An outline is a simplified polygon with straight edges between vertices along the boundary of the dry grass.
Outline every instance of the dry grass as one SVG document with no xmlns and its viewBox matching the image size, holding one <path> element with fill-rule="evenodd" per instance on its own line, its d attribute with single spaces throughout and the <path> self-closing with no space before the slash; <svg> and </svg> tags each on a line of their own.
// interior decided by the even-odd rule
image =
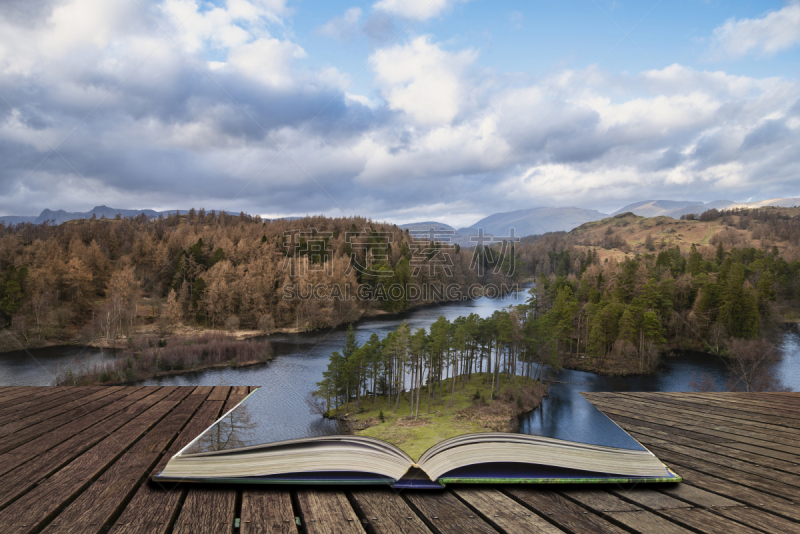
<svg viewBox="0 0 800 534">
<path fill-rule="evenodd" d="M 85 385 L 125 383 L 157 376 L 224 366 L 238 367 L 264 362 L 272 357 L 272 350 L 269 342 L 265 340 L 239 340 L 221 333 L 207 334 L 196 336 L 177 336 L 161 340 L 155 336 L 138 336 L 130 340 L 129 345 L 118 357 L 108 362 L 96 363 L 77 369 L 68 369 L 60 373 L 55 385 Z"/>
<path fill-rule="evenodd" d="M 627 257 L 631 258 L 638 253 L 657 253 L 664 249 L 678 247 L 684 252 L 688 252 L 694 243 L 705 256 L 714 252 L 714 248 L 720 241 L 727 250 L 735 246 L 739 248 L 746 247 L 761 248 L 776 245 L 782 252 L 790 248 L 790 243 L 781 241 L 764 243 L 759 239 L 753 239 L 751 229 L 743 230 L 724 224 L 722 218 L 711 221 L 689 220 L 678 220 L 663 216 L 647 218 L 633 215 L 622 217 L 612 217 L 584 224 L 569 233 L 582 243 L 574 248 L 578 251 L 595 249 L 601 262 L 608 260 L 622 261 Z M 599 246 L 608 236 L 609 228 L 612 233 L 624 239 L 630 250 L 615 248 L 606 249 Z M 791 215 L 800 215 L 800 208 L 779 208 L 778 211 Z M 646 244 L 648 236 L 652 239 L 654 250 L 648 250 Z M 731 217 L 733 225 L 738 223 L 739 215 Z"/>
</svg>

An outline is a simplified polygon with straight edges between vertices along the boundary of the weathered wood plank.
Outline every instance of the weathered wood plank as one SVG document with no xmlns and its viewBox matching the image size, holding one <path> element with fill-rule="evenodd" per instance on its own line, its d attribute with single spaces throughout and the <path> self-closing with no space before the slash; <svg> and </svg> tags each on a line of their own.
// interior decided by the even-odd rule
<svg viewBox="0 0 800 534">
<path fill-rule="evenodd" d="M 469 488 L 452 490 L 456 495 L 466 502 L 482 516 L 485 520 L 499 529 L 508 532 L 524 532 L 553 534 L 564 532 L 533 512 L 502 493 L 496 489 Z"/>
<path fill-rule="evenodd" d="M 668 399 L 662 400 L 644 399 L 633 393 L 620 394 L 619 405 L 642 407 L 653 413 L 668 414 L 684 421 L 696 418 L 715 422 L 715 424 L 730 426 L 734 428 L 741 428 L 751 431 L 755 428 L 780 438 L 792 439 L 800 436 L 800 429 L 785 425 L 786 418 L 777 414 L 769 415 L 762 415 L 755 413 L 742 412 L 729 409 L 715 409 L 713 404 L 706 406 L 680 401 L 668 402 Z M 632 402 L 628 399 L 637 399 Z"/>
<path fill-rule="evenodd" d="M 23 445 L 4 453 L 0 454 L 0 476 L 37 456 L 107 418 L 151 393 L 156 390 L 145 390 L 141 388 L 127 388 L 111 395 L 105 399 L 110 401 L 106 406 L 95 410 L 77 419 L 70 421 L 68 425 L 62 425 L 32 439 L 23 439 Z M 14 434 L 24 434 L 24 430 Z"/>
<path fill-rule="evenodd" d="M 662 442 L 679 445 L 689 448 L 718 454 L 724 456 L 740 459 L 758 465 L 762 465 L 791 473 L 799 473 L 797 464 L 769 456 L 748 452 L 722 445 L 708 443 L 703 441 L 684 437 L 648 427 L 633 425 L 626 423 L 626 431 L 642 436 L 642 439 L 648 439 L 644 436 L 660 441 L 654 441 L 658 443 Z"/>
<path fill-rule="evenodd" d="M 69 402 L 83 395 L 78 390 L 71 388 L 59 389 L 51 391 L 37 392 L 34 394 L 19 398 L 0 408 L 0 423 L 4 424 L 8 422 L 26 417 L 53 406 L 53 403 L 62 402 Z M 100 388 L 92 388 L 92 392 L 97 390 Z"/>
<path fill-rule="evenodd" d="M 696 397 L 685 394 L 665 394 L 657 396 L 632 392 L 625 392 L 624 396 L 638 399 L 647 402 L 671 405 L 676 407 L 705 413 L 731 417 L 738 420 L 757 421 L 782 427 L 788 430 L 797 430 L 797 428 L 786 424 L 786 418 L 799 418 L 791 407 L 787 407 L 785 403 L 774 403 L 775 408 L 750 410 L 755 401 L 744 403 L 736 403 L 710 397 Z"/>
<path fill-rule="evenodd" d="M 651 533 L 680 534 L 686 534 L 690 531 L 666 519 L 627 502 L 611 494 L 601 490 L 571 490 L 562 492 L 564 496 L 588 508 L 595 513 L 601 516 L 636 532 L 647 534 Z"/>
<path fill-rule="evenodd" d="M 686 430 L 673 426 L 667 426 L 644 419 L 641 415 L 628 416 L 617 413 L 610 409 L 603 408 L 610 418 L 625 428 L 634 428 L 644 427 L 672 435 L 723 446 L 729 448 L 753 453 L 793 463 L 800 462 L 800 455 L 791 454 L 766 448 L 758 444 L 764 441 L 732 436 L 724 437 L 707 433 L 700 430 Z"/>
<path fill-rule="evenodd" d="M 800 508 L 792 500 L 767 494 L 744 485 L 739 484 L 692 469 L 684 466 L 679 468 L 684 479 L 684 484 L 689 484 L 742 503 L 750 507 L 755 507 L 786 518 L 791 520 L 800 521 Z M 796 495 L 789 495 L 790 498 L 796 498 Z"/>
<path fill-rule="evenodd" d="M 779 517 L 765 511 L 754 508 L 735 507 L 733 508 L 720 508 L 714 509 L 715 513 L 725 517 L 766 532 L 783 533 L 800 532 L 800 523 Z"/>
<path fill-rule="evenodd" d="M 177 517 L 180 505 L 187 492 L 186 485 L 170 486 L 149 482 L 141 486 L 110 531 L 113 534 L 150 534 L 167 532 L 173 522 Z M 205 400 L 186 427 L 181 431 L 166 453 L 151 472 L 151 476 L 161 471 L 172 456 L 175 454 L 215 421 L 220 414 L 224 402 Z M 204 400 L 210 392 L 210 388 L 197 393 L 202 388 L 197 388 L 191 397 L 196 396 Z"/>
<path fill-rule="evenodd" d="M 702 427 L 691 424 L 687 424 L 685 420 L 681 421 L 673 420 L 660 414 L 653 416 L 645 414 L 641 409 L 637 410 L 622 408 L 599 402 L 597 406 L 605 413 L 616 420 L 612 415 L 619 415 L 640 421 L 645 421 L 663 426 L 671 427 L 691 437 L 692 433 L 696 433 L 719 437 L 725 440 L 745 443 L 800 456 L 800 446 L 790 440 L 783 440 L 771 436 L 764 440 L 764 435 L 756 432 L 715 425 L 706 421 L 697 421 L 693 418 L 693 423 L 703 423 Z"/>
<path fill-rule="evenodd" d="M 41 437 L 48 439 L 52 432 L 67 425 L 72 426 L 77 420 L 89 415 L 107 405 L 134 392 L 139 388 L 120 389 L 93 402 L 73 408 L 57 417 L 52 418 L 21 428 L 17 428 L 12 432 L 0 438 L 0 454 L 10 451 L 24 444 L 28 444 Z"/>
<path fill-rule="evenodd" d="M 86 407 L 95 401 L 103 398 L 123 389 L 123 386 L 98 388 L 95 392 L 87 391 L 81 393 L 87 393 L 66 401 L 60 400 L 54 401 L 54 406 L 37 413 L 3 423 L 0 427 L 0 436 L 5 436 L 16 432 L 20 430 L 55 417 L 58 417 L 59 422 L 71 417 L 73 411 L 78 410 L 83 414 L 90 410 Z"/>
<path fill-rule="evenodd" d="M 351 494 L 367 523 L 376 534 L 425 534 L 431 532 L 421 519 L 417 516 L 397 491 L 389 489 L 367 489 L 353 491 Z"/>
<path fill-rule="evenodd" d="M 677 453 L 654 446 L 647 447 L 662 460 L 671 464 L 689 467 L 712 475 L 721 477 L 727 480 L 752 487 L 765 493 L 771 493 L 778 496 L 792 495 L 798 492 L 797 487 L 760 476 L 730 468 L 693 457 Z"/>
<path fill-rule="evenodd" d="M 212 400 L 223 401 L 227 400 L 227 398 L 231 390 L 231 386 L 214 386 L 213 390 L 209 396 L 208 395 L 208 400 Z"/>
<path fill-rule="evenodd" d="M 60 443 L 61 436 L 48 436 L 51 440 L 40 439 L 3 456 L 4 470 L 6 460 L 15 467 L 0 477 L 0 508 L 4 507 L 44 479 L 56 473 L 60 469 L 97 444 L 119 428 L 150 408 L 168 394 L 169 390 L 161 388 L 142 389 L 119 401 L 120 405 L 114 408 L 118 412 L 105 420 L 94 419 L 85 424 L 89 427 Z M 24 454 L 30 450 L 41 454 L 24 463 L 16 462 L 15 458 L 24 458 Z"/>
<path fill-rule="evenodd" d="M 224 487 L 219 487 L 213 491 L 201 489 L 193 485 L 189 489 L 176 524 L 176 532 L 211 533 L 228 532 L 227 527 L 232 527 L 235 517 L 235 506 L 237 494 L 236 490 Z M 231 389 L 229 386 L 216 386 L 208 397 L 208 401 L 227 401 Z M 194 517 L 201 509 L 204 520 L 194 525 Z M 189 524 L 191 528 L 183 528 Z"/>
<path fill-rule="evenodd" d="M 201 396 L 188 397 L 192 388 L 180 388 L 179 393 L 183 394 L 175 408 L 95 481 L 45 528 L 44 532 L 61 533 L 97 533 L 105 530 L 108 523 L 122 512 L 123 503 L 129 499 L 176 436 L 180 430 L 189 420 L 203 401 Z"/>
<path fill-rule="evenodd" d="M 230 395 L 233 396 L 238 396 L 245 397 L 249 394 L 250 390 L 249 386 L 232 386 L 231 392 Z"/>
<path fill-rule="evenodd" d="M 763 478 L 794 486 L 800 491 L 800 475 L 785 472 L 774 469 L 763 464 L 756 464 L 743 461 L 727 456 L 708 452 L 698 449 L 675 444 L 635 432 L 631 432 L 634 438 L 649 447 L 654 447 L 699 460 L 718 465 L 744 473 L 748 473 Z"/>
<path fill-rule="evenodd" d="M 615 525 L 579 506 L 568 500 L 558 493 L 554 491 L 516 487 L 508 487 L 503 490 L 522 502 L 541 515 L 545 516 L 565 531 L 578 533 L 587 532 L 602 534 L 621 534 L 625 532 Z"/>
<path fill-rule="evenodd" d="M 297 492 L 302 524 L 309 534 L 357 533 L 364 534 L 365 532 L 357 515 L 350 504 L 344 492 L 340 491 L 309 489 L 302 489 Z"/>
<path fill-rule="evenodd" d="M 693 529 L 714 534 L 759 534 L 761 531 L 752 528 L 706 510 L 697 508 L 674 508 L 661 510 L 659 514 L 669 520 L 687 527 Z"/>
<path fill-rule="evenodd" d="M 650 488 L 634 487 L 633 488 L 623 489 L 608 488 L 610 493 L 624 500 L 632 502 L 638 506 L 652 511 L 676 508 L 690 508 L 694 507 L 693 505 L 670 496 Z"/>
<path fill-rule="evenodd" d="M 50 395 L 62 395 L 74 388 L 73 386 L 53 387 L 31 386 L 20 387 L 13 391 L 8 393 L 0 399 L 0 409 L 5 409 L 18 406 L 34 401 L 43 399 Z"/>
<path fill-rule="evenodd" d="M 447 491 L 441 492 L 407 492 L 403 494 L 407 499 L 434 529 L 443 534 L 493 534 L 497 531 L 451 493 Z"/>
<path fill-rule="evenodd" d="M 748 396 L 731 395 L 732 409 L 726 410 L 717 396 L 703 413 L 703 395 L 627 394 L 586 394 L 613 418 L 684 477 L 685 484 L 624 490 L 617 487 L 543 489 L 516 486 L 509 488 L 456 487 L 440 493 L 396 492 L 361 488 L 348 494 L 321 490 L 300 490 L 297 496 L 305 532 L 390 532 L 415 533 L 436 532 L 466 534 L 473 532 L 535 532 L 534 528 L 580 532 L 716 532 L 731 534 L 755 532 L 800 532 L 800 512 L 795 499 L 800 487 L 799 455 L 788 451 L 800 448 L 800 439 L 792 441 L 796 430 L 778 422 L 775 415 L 799 404 L 798 397 L 779 394 L 754 397 L 753 409 L 746 407 Z M 142 482 L 144 477 L 160 470 L 169 458 L 255 387 L 198 387 L 183 402 L 177 402 L 134 438 L 88 477 L 89 465 L 75 471 L 82 483 L 61 474 L 97 448 L 169 399 L 176 392 L 162 391 L 156 402 L 149 391 L 98 394 L 79 387 L 66 410 L 58 402 L 38 400 L 35 408 L 11 426 L 10 437 L 69 414 L 77 416 L 0 455 L 0 508 L 0 522 L 14 533 L 40 528 L 48 532 L 101 532 L 110 526 L 113 533 L 234 532 L 236 490 L 229 487 L 186 485 L 168 488 Z M 298 532 L 289 491 L 251 488 L 241 492 L 241 533 Z M 23 506 L 32 496 L 46 516 L 37 525 L 21 527 L 21 521 L 33 516 Z M 24 388 L 0 391 L 0 400 L 16 392 L 21 399 Z M 59 501 L 65 505 L 50 511 L 41 501 Z M 22 466 L 2 469 L 15 458 L 23 459 Z M 79 406 L 89 412 L 78 416 Z M 80 443 L 85 434 L 91 442 Z M 117 454 L 129 446 L 128 454 Z M 170 441 L 169 452 L 161 453 Z"/>
<path fill-rule="evenodd" d="M 641 511 L 637 512 L 609 512 L 605 514 L 606 518 L 617 523 L 634 532 L 642 534 L 658 533 L 659 534 L 686 534 L 693 532 L 669 520 L 646 511 Z"/>
<path fill-rule="evenodd" d="M 33 386 L 2 386 L 0 389 L 0 401 L 6 396 L 15 393 L 24 388 L 28 388 Z"/>
<path fill-rule="evenodd" d="M 744 506 L 743 504 L 732 500 L 722 496 L 685 483 L 680 484 L 675 484 L 663 487 L 659 487 L 659 490 L 671 496 L 689 503 L 696 507 L 705 508 Z"/>
<path fill-rule="evenodd" d="M 797 428 L 800 423 L 800 415 L 794 410 L 792 404 L 786 400 L 772 399 L 767 400 L 762 397 L 760 401 L 757 394 L 746 397 L 728 396 L 720 396 L 714 394 L 689 392 L 678 395 L 670 394 L 664 395 L 663 399 L 678 399 L 684 402 L 693 402 L 700 405 L 725 408 L 732 411 L 744 412 L 741 417 L 745 420 L 758 415 L 773 416 L 777 415 L 787 418 L 786 424 Z"/>
<path fill-rule="evenodd" d="M 610 512 L 637 512 L 643 510 L 640 507 L 622 500 L 604 490 L 592 489 L 569 488 L 560 492 L 563 496 L 597 512 L 603 513 Z"/>
<path fill-rule="evenodd" d="M 752 423 L 745 421 L 737 421 L 729 420 L 725 422 L 712 418 L 716 416 L 705 416 L 698 412 L 687 413 L 670 409 L 664 405 L 656 407 L 645 403 L 631 402 L 624 400 L 617 400 L 612 403 L 615 410 L 624 410 L 630 413 L 637 413 L 657 414 L 657 418 L 665 425 L 675 426 L 689 430 L 693 430 L 699 426 L 706 429 L 731 435 L 748 437 L 767 441 L 774 449 L 792 453 L 800 453 L 797 443 L 800 436 L 788 435 L 781 430 L 776 431 L 774 426 L 766 429 L 769 425 L 757 427 Z M 691 425 L 686 424 L 691 421 Z"/>
<path fill-rule="evenodd" d="M 297 534 L 297 527 L 291 501 L 291 496 L 288 491 L 264 489 L 259 488 L 253 490 L 247 489 L 243 491 L 240 530 L 241 534 Z"/>
<path fill-rule="evenodd" d="M 174 534 L 232 534 L 234 527 L 234 517 L 235 491 L 218 487 L 193 487 L 188 493 L 182 509 L 173 529 Z"/>
<path fill-rule="evenodd" d="M 654 490 L 634 488 L 629 490 L 611 490 L 612 493 L 625 500 L 631 501 L 648 510 L 682 525 L 692 529 L 701 527 L 704 532 L 715 532 L 721 534 L 747 534 L 756 533 L 751 528 L 743 526 L 737 523 L 715 515 L 708 511 L 701 508 L 696 508 L 690 504 Z"/>
<path fill-rule="evenodd" d="M 170 392 L 167 396 L 152 407 L 119 429 L 30 491 L 22 498 L 17 500 L 0 512 L 0 522 L 8 533 L 24 533 L 37 531 L 44 525 L 50 522 L 58 511 L 81 493 L 91 480 L 99 476 L 148 430 L 173 409 L 183 394 L 175 388 L 162 388 Z"/>
</svg>

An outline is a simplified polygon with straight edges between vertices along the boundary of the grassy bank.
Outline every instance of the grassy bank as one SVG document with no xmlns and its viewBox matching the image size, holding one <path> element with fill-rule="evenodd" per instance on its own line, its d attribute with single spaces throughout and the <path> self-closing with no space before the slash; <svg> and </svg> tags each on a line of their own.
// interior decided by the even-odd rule
<svg viewBox="0 0 800 534">
<path fill-rule="evenodd" d="M 265 340 L 239 340 L 224 334 L 216 333 L 193 336 L 178 336 L 162 339 L 155 336 L 140 336 L 132 339 L 127 347 L 114 360 L 89 365 L 76 369 L 67 369 L 59 374 L 55 385 L 107 385 L 131 382 L 144 379 L 184 372 L 192 372 L 215 367 L 238 367 L 262 363 L 272 358 L 272 350 L 269 342 Z"/>
<path fill-rule="evenodd" d="M 402 393 L 396 415 L 394 411 L 396 396 L 389 404 L 384 396 L 379 396 L 373 404 L 373 397 L 362 398 L 362 407 L 365 411 L 358 413 L 346 413 L 345 407 L 330 414 L 342 417 L 349 421 L 356 435 L 375 437 L 392 443 L 415 459 L 436 443 L 461 434 L 494 431 L 516 431 L 516 416 L 536 408 L 541 402 L 538 386 L 529 382 L 520 390 L 521 377 L 517 377 L 513 392 L 507 379 L 503 378 L 494 399 L 490 399 L 491 387 L 485 383 L 485 374 L 475 373 L 463 388 L 458 380 L 451 408 L 450 380 L 445 381 L 442 394 L 442 402 L 438 404 L 438 386 L 435 390 L 437 397 L 431 399 L 430 410 L 428 414 L 427 389 L 423 387 L 418 418 L 412 417 L 409 392 Z M 349 407 L 355 412 L 355 403 L 351 402 Z"/>
</svg>

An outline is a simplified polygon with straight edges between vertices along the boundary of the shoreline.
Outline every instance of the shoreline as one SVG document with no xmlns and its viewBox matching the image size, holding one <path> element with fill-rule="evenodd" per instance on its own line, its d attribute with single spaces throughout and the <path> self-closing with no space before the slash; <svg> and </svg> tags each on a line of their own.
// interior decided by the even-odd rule
<svg viewBox="0 0 800 534">
<path fill-rule="evenodd" d="M 110 380 L 102 382 L 98 380 L 87 381 L 79 385 L 84 386 L 107 386 L 130 385 L 135 385 L 144 381 L 188 374 L 198 372 L 202 372 L 214 369 L 254 367 L 260 365 L 268 363 L 274 359 L 274 355 L 267 358 L 259 360 L 251 360 L 233 365 L 229 362 L 223 362 L 185 369 L 162 371 L 146 376 L 136 378 L 129 380 Z M 67 385 L 65 384 L 55 384 L 58 385 Z"/>
<path fill-rule="evenodd" d="M 209 334 L 222 334 L 228 336 L 237 341 L 261 338 L 268 340 L 274 335 L 299 334 L 315 332 L 327 329 L 345 328 L 351 324 L 356 325 L 361 322 L 372 319 L 398 317 L 416 310 L 470 301 L 475 299 L 460 299 L 440 302 L 428 302 L 419 304 L 402 311 L 388 311 L 376 308 L 362 310 L 358 317 L 350 322 L 346 322 L 330 327 L 305 328 L 299 327 L 278 327 L 269 333 L 265 333 L 259 330 L 245 329 L 230 330 L 190 325 L 183 324 L 176 326 L 170 334 L 162 337 L 158 335 L 153 324 L 140 325 L 136 332 L 128 338 L 119 339 L 112 343 L 105 339 L 99 338 L 83 343 L 75 336 L 69 340 L 63 340 L 45 341 L 40 344 L 30 344 L 21 347 L 6 349 L 0 346 L 0 355 L 7 353 L 62 347 L 74 348 L 79 347 L 89 347 L 102 350 L 119 351 L 127 348 L 128 340 L 135 336 L 150 335 L 165 339 L 176 337 Z M 520 289 L 516 293 L 525 292 L 524 283 L 519 284 Z"/>
<path fill-rule="evenodd" d="M 252 367 L 268 363 L 274 359 L 274 355 L 264 360 L 259 361 L 255 360 L 246 362 L 233 366 L 228 363 L 223 363 L 213 364 L 206 366 L 188 369 L 162 371 L 152 375 L 128 381 L 112 381 L 92 383 L 87 385 L 94 386 L 99 385 L 106 386 L 129 385 L 135 385 L 147 380 L 163 378 L 188 374 L 196 372 L 202 372 L 213 369 Z"/>
</svg>

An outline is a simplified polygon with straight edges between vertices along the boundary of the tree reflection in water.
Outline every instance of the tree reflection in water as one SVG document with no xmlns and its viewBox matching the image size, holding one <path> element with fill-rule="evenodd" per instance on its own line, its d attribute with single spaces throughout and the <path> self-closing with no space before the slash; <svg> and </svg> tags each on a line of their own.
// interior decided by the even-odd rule
<svg viewBox="0 0 800 534">
<path fill-rule="evenodd" d="M 253 419 L 248 405 L 244 403 L 226 415 L 210 428 L 193 444 L 183 454 L 193 454 L 235 449 L 258 444 L 255 439 L 255 430 L 258 425 Z"/>
</svg>

